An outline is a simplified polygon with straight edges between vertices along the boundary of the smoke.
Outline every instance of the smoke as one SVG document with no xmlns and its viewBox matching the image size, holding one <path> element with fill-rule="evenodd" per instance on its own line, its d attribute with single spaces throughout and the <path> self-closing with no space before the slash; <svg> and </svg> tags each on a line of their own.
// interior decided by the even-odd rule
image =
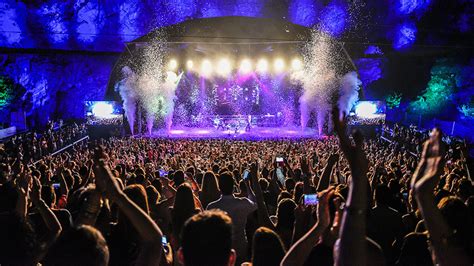
<svg viewBox="0 0 474 266">
<path fill-rule="evenodd" d="M 337 78 L 335 69 L 332 64 L 331 59 L 333 48 L 333 44 L 330 37 L 327 34 L 314 30 L 312 34 L 312 39 L 304 48 L 304 66 L 302 70 L 294 73 L 291 78 L 302 85 L 303 89 L 303 95 L 299 98 L 301 117 L 301 128 L 305 129 L 309 120 L 311 112 L 315 112 L 317 120 L 318 132 L 321 135 L 325 123 L 331 109 L 330 100 L 337 87 Z"/>
<path fill-rule="evenodd" d="M 182 75 L 177 75 L 173 72 L 167 71 L 164 63 L 167 50 L 165 39 L 161 36 L 153 41 L 150 45 L 144 48 L 143 55 L 143 63 L 140 67 L 140 71 L 137 75 L 127 66 L 123 68 L 122 72 L 124 76 L 121 87 L 119 86 L 121 96 L 124 102 L 126 109 L 126 115 L 129 120 L 131 129 L 133 130 L 133 124 L 135 121 L 136 106 L 137 101 L 146 113 L 146 122 L 147 132 L 151 135 L 156 119 L 162 119 L 167 129 L 171 129 L 174 106 L 175 91 Z"/>
<path fill-rule="evenodd" d="M 358 96 L 361 83 L 357 76 L 357 73 L 353 71 L 346 74 L 341 78 L 340 83 L 340 95 L 338 103 L 339 108 L 341 112 L 348 114 L 359 98 Z"/>
<path fill-rule="evenodd" d="M 292 74 L 292 80 L 300 84 L 303 88 L 303 93 L 299 100 L 301 117 L 301 125 L 302 129 L 306 128 L 311 115 L 314 111 L 319 135 L 323 134 L 323 127 L 327 122 L 329 130 L 331 127 L 329 118 L 334 95 L 339 95 L 339 99 L 338 104 L 341 110 L 349 112 L 354 104 L 358 99 L 358 94 L 360 83 L 355 72 L 349 72 L 341 77 L 337 73 L 337 65 L 340 55 L 335 53 L 341 53 L 340 49 L 329 35 L 319 31 L 314 30 L 312 34 L 312 39 L 304 48 L 304 66 L 302 70 Z"/>
<path fill-rule="evenodd" d="M 123 103 L 125 114 L 129 123 L 130 128 L 132 135 L 134 132 L 135 119 L 137 104 L 137 76 L 128 66 L 122 67 L 122 74 L 123 78 L 116 86 L 116 90 L 118 90 L 121 97 L 123 101 Z"/>
</svg>

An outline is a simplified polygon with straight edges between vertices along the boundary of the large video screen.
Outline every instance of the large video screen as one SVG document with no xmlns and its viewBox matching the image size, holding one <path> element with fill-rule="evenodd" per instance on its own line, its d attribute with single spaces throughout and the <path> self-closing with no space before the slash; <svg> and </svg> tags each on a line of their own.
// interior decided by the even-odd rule
<svg viewBox="0 0 474 266">
<path fill-rule="evenodd" d="M 123 125 L 123 109 L 121 104 L 117 102 L 113 101 L 85 101 L 85 111 L 86 121 L 87 125 Z"/>
<path fill-rule="evenodd" d="M 386 115 L 386 107 L 385 102 L 381 101 L 358 101 L 354 107 L 351 111 L 348 118 L 348 124 L 353 125 L 382 125 L 385 123 Z"/>
</svg>

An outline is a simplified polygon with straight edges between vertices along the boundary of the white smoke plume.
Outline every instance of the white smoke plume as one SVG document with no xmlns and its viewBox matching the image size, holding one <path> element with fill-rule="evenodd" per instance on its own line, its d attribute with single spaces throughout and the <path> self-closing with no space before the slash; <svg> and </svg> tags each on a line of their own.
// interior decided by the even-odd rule
<svg viewBox="0 0 474 266">
<path fill-rule="evenodd" d="M 324 33 L 314 30 L 312 34 L 312 40 L 306 45 L 304 53 L 304 66 L 302 70 L 292 74 L 292 80 L 302 85 L 303 89 L 303 94 L 300 98 L 301 125 L 302 129 L 306 129 L 311 113 L 315 113 L 319 136 L 323 133 L 323 126 L 328 122 L 328 128 L 331 128 L 329 116 L 331 109 L 333 95 L 339 95 L 339 99 L 338 104 L 341 110 L 348 113 L 358 99 L 358 93 L 360 85 L 356 72 L 350 72 L 341 77 L 337 75 L 336 67 L 333 60 L 337 55 L 334 53 L 340 53 L 340 49 L 336 46 L 331 37 Z"/>
<path fill-rule="evenodd" d="M 119 93 L 123 101 L 123 103 L 125 114 L 129 123 L 130 129 L 132 134 L 134 134 L 135 117 L 136 113 L 137 103 L 137 91 L 138 85 L 137 87 L 138 78 L 136 74 L 128 66 L 122 67 L 122 73 L 123 79 L 117 84 L 116 89 Z"/>
<path fill-rule="evenodd" d="M 337 87 L 337 78 L 335 69 L 331 64 L 332 43 L 330 37 L 325 34 L 315 30 L 312 35 L 312 41 L 305 46 L 304 59 L 304 66 L 302 70 L 293 74 L 292 78 L 302 85 L 304 91 L 299 100 L 300 104 L 301 120 L 301 128 L 306 128 L 311 113 L 315 112 L 317 120 L 318 132 L 321 135 L 325 123 L 330 111 L 330 99 L 334 91 Z"/>
<path fill-rule="evenodd" d="M 340 96 L 338 102 L 339 110 L 344 113 L 348 114 L 352 108 L 359 99 L 359 93 L 361 82 L 358 78 L 357 73 L 353 71 L 346 74 L 341 78 L 340 83 Z"/>
<path fill-rule="evenodd" d="M 151 135 L 156 119 L 162 119 L 167 129 L 171 129 L 174 106 L 175 91 L 182 75 L 177 75 L 173 72 L 166 71 L 166 67 L 164 63 L 167 52 L 165 39 L 161 36 L 145 47 L 143 55 L 144 63 L 140 67 L 140 71 L 137 75 L 128 67 L 124 67 L 123 72 L 124 78 L 122 84 L 119 88 L 126 110 L 126 114 L 132 130 L 135 121 L 136 103 L 140 104 L 146 113 L 146 120 L 147 132 Z"/>
</svg>

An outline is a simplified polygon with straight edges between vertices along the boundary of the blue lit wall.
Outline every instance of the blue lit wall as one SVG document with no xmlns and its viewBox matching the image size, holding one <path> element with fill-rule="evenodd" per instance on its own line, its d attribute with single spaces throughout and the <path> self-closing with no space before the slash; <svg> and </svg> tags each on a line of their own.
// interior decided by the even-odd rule
<svg viewBox="0 0 474 266">
<path fill-rule="evenodd" d="M 58 118 L 59 113 L 63 119 L 73 118 L 79 118 L 83 117 L 83 102 L 87 100 L 102 100 L 105 94 L 105 90 L 112 67 L 116 59 L 115 56 L 94 55 L 94 56 L 87 55 L 61 54 L 57 55 L 11 54 L 0 54 L 0 76 L 6 76 L 11 78 L 18 84 L 24 87 L 27 91 L 20 101 L 18 106 L 22 106 L 28 117 L 40 124 L 46 123 L 49 118 Z"/>
<path fill-rule="evenodd" d="M 122 51 L 126 42 L 134 39 L 156 28 L 181 22 L 190 19 L 223 16 L 269 17 L 288 20 L 294 23 L 310 27 L 314 26 L 336 37 L 343 37 L 346 33 L 365 34 L 369 40 L 384 40 L 392 43 L 395 50 L 406 50 L 419 40 L 418 24 L 433 8 L 436 1 L 432 0 L 290 0 L 283 1 L 271 0 L 121 0 L 78 0 L 64 1 L 60 0 L 38 1 L 16 0 L 0 0 L 0 47 L 39 48 L 51 48 L 75 50 Z M 461 13 L 444 17 L 443 25 L 449 25 L 457 32 L 470 32 L 473 26 L 473 7 L 469 0 L 455 0 L 459 7 Z M 356 28 L 366 28 L 383 24 L 383 31 L 355 32 Z M 357 25 L 363 23 L 370 25 Z"/>
<path fill-rule="evenodd" d="M 446 40 L 436 35 L 423 33 L 423 24 L 437 6 L 441 15 L 445 11 L 443 4 L 455 2 L 461 7 L 459 13 L 440 16 L 439 23 L 435 28 L 446 27 L 435 32 L 472 33 L 474 8 L 471 0 L 285 0 L 72 0 L 68 1 L 58 0 L 33 1 L 25 0 L 0 0 L 0 48 L 26 48 L 55 49 L 88 52 L 123 52 L 125 43 L 137 38 L 156 28 L 181 22 L 189 19 L 225 16 L 267 17 L 287 20 L 300 25 L 317 28 L 343 40 L 358 35 L 360 42 L 385 43 L 379 47 L 368 47 L 362 58 L 354 58 L 368 97 L 370 93 L 367 89 L 384 79 L 385 65 L 389 63 L 384 55 L 393 52 L 403 54 L 410 51 L 427 40 L 432 44 L 445 45 Z M 72 117 L 82 117 L 82 100 L 99 100 L 104 97 L 106 83 L 118 54 L 109 56 L 91 53 L 86 55 L 60 54 L 48 55 L 2 51 L 0 55 L 0 75 L 11 77 L 26 88 L 29 114 L 36 110 L 46 117 L 60 113 Z"/>
</svg>

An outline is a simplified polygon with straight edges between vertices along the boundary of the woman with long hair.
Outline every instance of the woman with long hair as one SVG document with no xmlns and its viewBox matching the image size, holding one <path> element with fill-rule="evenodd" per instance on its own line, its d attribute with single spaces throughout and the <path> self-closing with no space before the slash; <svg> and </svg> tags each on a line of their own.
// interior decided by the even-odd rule
<svg viewBox="0 0 474 266">
<path fill-rule="evenodd" d="M 180 185 L 177 190 L 173 207 L 171 209 L 171 231 L 172 236 L 171 240 L 174 248 L 180 247 L 180 234 L 185 222 L 192 216 L 200 211 L 195 204 L 193 192 L 191 188 L 188 184 L 184 183 L 185 184 Z"/>
<path fill-rule="evenodd" d="M 199 196 L 203 209 L 206 209 L 207 205 L 210 203 L 219 199 L 221 195 L 220 191 L 218 187 L 217 180 L 213 172 L 206 172 L 204 175 L 202 182 L 201 190 Z"/>
<path fill-rule="evenodd" d="M 259 227 L 256 231 L 253 237 L 252 254 L 252 259 L 251 266 L 278 266 L 285 255 L 286 249 L 285 251 L 284 245 L 278 234 L 272 230 L 266 227 Z"/>
</svg>

